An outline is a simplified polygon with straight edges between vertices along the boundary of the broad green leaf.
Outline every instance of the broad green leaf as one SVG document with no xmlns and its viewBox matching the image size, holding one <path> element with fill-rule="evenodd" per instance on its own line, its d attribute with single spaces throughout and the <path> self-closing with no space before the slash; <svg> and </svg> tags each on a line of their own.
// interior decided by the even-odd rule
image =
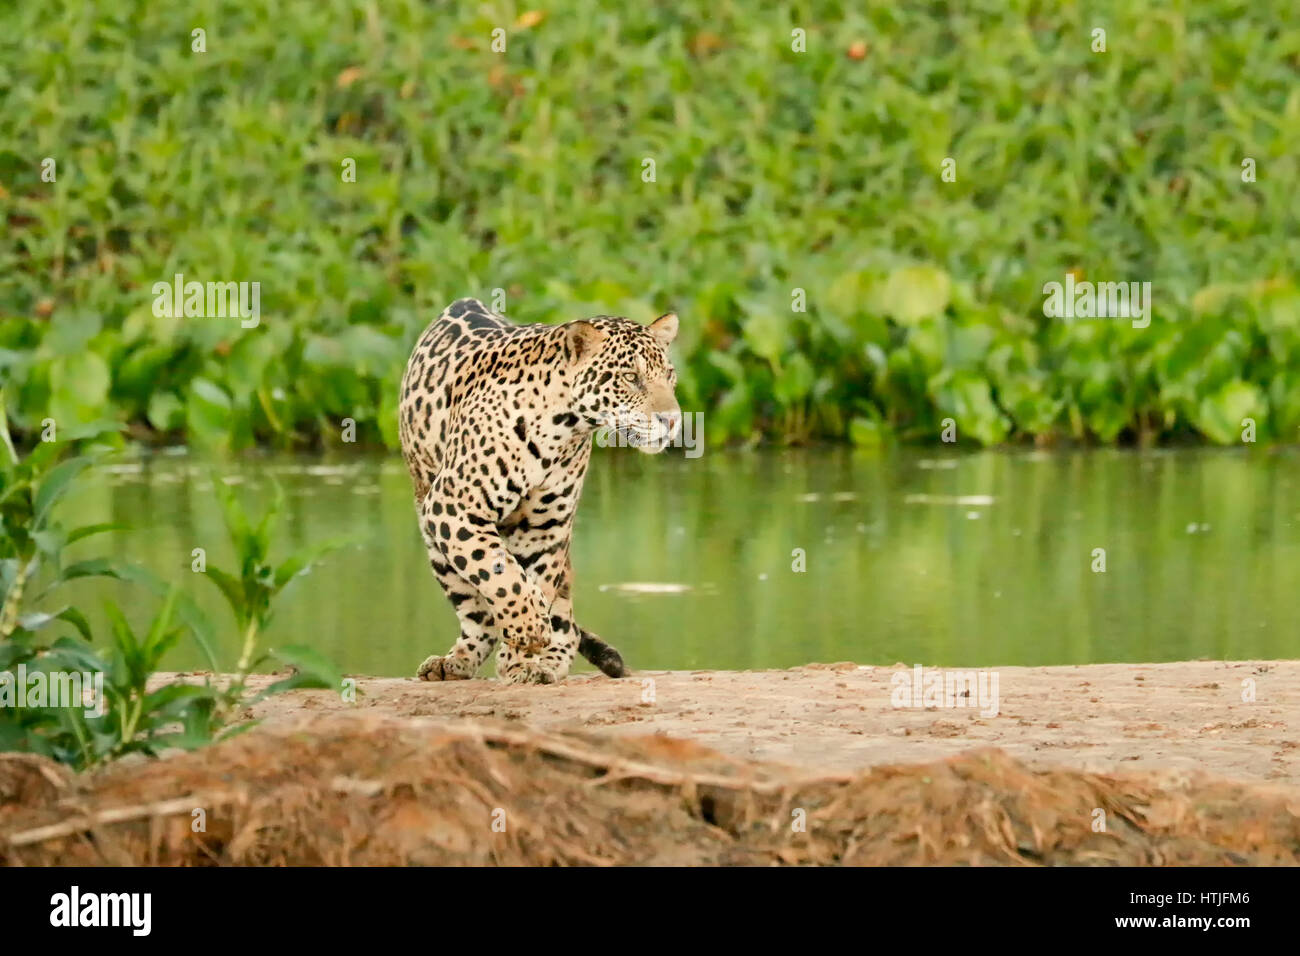
<svg viewBox="0 0 1300 956">
<path fill-rule="evenodd" d="M 1254 420 L 1257 428 L 1262 428 L 1267 420 L 1267 402 L 1261 390 L 1255 385 L 1237 380 L 1227 383 L 1216 392 L 1204 398 L 1198 409 L 1196 425 L 1208 438 L 1218 444 L 1227 445 L 1241 442 L 1246 419 Z"/>
<path fill-rule="evenodd" d="M 913 325 L 925 319 L 939 317 L 948 306 L 952 294 L 951 281 L 947 273 L 933 266 L 918 265 L 898 268 L 891 272 L 883 293 L 885 305 L 891 317 L 897 322 L 904 325 Z"/>
<path fill-rule="evenodd" d="M 287 558 L 276 567 L 273 579 L 273 589 L 278 591 L 296 576 L 308 573 L 313 566 L 325 556 L 352 543 L 353 539 L 348 536 L 338 536 L 305 547 Z"/>
<path fill-rule="evenodd" d="M 34 512 L 38 525 L 53 505 L 66 491 L 70 483 L 91 465 L 89 458 L 79 457 L 62 462 L 54 467 L 40 482 L 34 503 Z"/>
</svg>

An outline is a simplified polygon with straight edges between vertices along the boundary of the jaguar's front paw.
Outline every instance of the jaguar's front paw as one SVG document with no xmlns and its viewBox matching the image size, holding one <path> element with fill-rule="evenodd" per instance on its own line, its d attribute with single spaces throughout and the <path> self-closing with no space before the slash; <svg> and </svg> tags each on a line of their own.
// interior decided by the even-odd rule
<svg viewBox="0 0 1300 956">
<path fill-rule="evenodd" d="M 439 655 L 434 655 L 427 658 L 420 666 L 416 675 L 418 679 L 428 681 L 465 680 L 472 677 L 464 663 L 451 656 Z"/>
<path fill-rule="evenodd" d="M 563 677 L 556 669 L 537 661 L 525 661 L 520 663 L 510 665 L 505 668 L 501 675 L 504 682 L 510 684 L 555 684 Z"/>
</svg>

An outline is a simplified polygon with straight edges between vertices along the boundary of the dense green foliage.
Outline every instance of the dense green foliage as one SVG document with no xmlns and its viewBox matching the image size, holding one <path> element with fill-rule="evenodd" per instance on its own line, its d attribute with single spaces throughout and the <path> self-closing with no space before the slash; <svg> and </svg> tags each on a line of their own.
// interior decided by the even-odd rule
<svg viewBox="0 0 1300 956">
<path fill-rule="evenodd" d="M 276 566 L 267 561 L 279 498 L 254 522 L 230 489 L 216 482 L 238 568 L 232 573 L 213 567 L 192 568 L 215 583 L 231 608 L 239 628 L 240 656 L 225 680 L 215 683 L 211 674 L 200 683 L 176 679 L 161 685 L 154 678 L 168 652 L 188 635 L 199 644 L 213 673 L 221 673 L 214 626 L 185 592 L 141 567 L 100 557 L 68 561 L 68 550 L 79 541 L 121 528 L 107 523 L 64 528 L 57 507 L 81 474 L 92 464 L 93 453 L 68 456 L 82 441 L 39 442 L 25 458 L 17 455 L 0 411 L 0 751 L 37 752 L 82 769 L 132 753 L 155 755 L 168 748 L 194 748 L 252 727 L 231 721 L 263 697 L 301 686 L 340 688 L 342 679 L 335 668 L 314 649 L 297 644 L 267 651 L 260 642 L 275 597 L 337 542 L 302 550 Z M 95 575 L 137 585 L 132 604 L 139 607 L 143 587 L 161 598 L 146 633 L 137 633 L 115 602 L 106 604 L 104 633 L 97 642 L 87 613 L 59 599 L 66 583 Z M 256 695 L 245 688 L 248 674 L 272 660 L 294 667 L 294 673 Z"/>
<path fill-rule="evenodd" d="M 496 3 L 216 0 L 198 5 L 53 1 L 0 11 L 0 365 L 13 423 L 30 441 L 49 417 L 63 428 L 103 417 L 215 449 L 339 442 L 343 419 L 355 419 L 360 440 L 395 445 L 396 382 L 416 333 L 451 298 L 505 291 L 505 312 L 518 321 L 556 321 L 605 312 L 645 319 L 671 306 L 684 316 L 679 355 L 682 407 L 705 412 L 710 439 L 936 439 L 949 415 L 963 440 L 1071 437 L 1105 442 L 1198 434 L 1216 442 L 1239 441 L 1243 417 L 1257 420 L 1259 439 L 1295 441 L 1300 424 L 1300 242 L 1294 195 L 1300 127 L 1300 23 L 1283 0 L 1135 0 L 1090 4 L 995 0 L 953 2 L 608 4 L 566 0 L 534 12 Z M 1155 316 L 1144 330 L 1121 320 L 1046 319 L 1042 286 L 1071 270 L 1079 279 L 1152 282 Z M 261 325 L 245 330 L 233 319 L 156 318 L 151 287 L 179 272 L 191 280 L 261 282 Z M 43 158 L 56 160 L 57 180 L 41 180 Z M 793 29 L 806 29 L 806 53 L 792 50 Z M 493 29 L 505 29 L 506 51 L 491 50 Z M 192 52 L 194 29 L 205 29 L 206 52 Z M 1106 52 L 1093 52 L 1096 27 L 1106 29 Z M 955 159 L 955 182 L 940 178 L 944 159 Z M 356 160 L 356 182 L 343 181 L 344 160 Z M 791 310 L 796 288 L 807 296 L 807 312 Z"/>
</svg>

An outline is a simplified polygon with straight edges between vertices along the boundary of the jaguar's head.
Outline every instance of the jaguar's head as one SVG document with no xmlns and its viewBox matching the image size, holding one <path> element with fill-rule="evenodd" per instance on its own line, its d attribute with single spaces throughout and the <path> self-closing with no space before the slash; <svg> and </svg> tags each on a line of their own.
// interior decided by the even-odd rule
<svg viewBox="0 0 1300 956">
<path fill-rule="evenodd" d="M 678 333 L 678 317 L 669 312 L 646 326 L 625 318 L 603 316 L 565 324 L 568 358 L 576 373 L 573 395 L 573 412 L 590 428 L 605 429 L 620 442 L 646 453 L 660 452 L 675 440 L 681 426 L 681 411 L 674 393 L 677 376 L 668 356 L 668 348 Z"/>
</svg>

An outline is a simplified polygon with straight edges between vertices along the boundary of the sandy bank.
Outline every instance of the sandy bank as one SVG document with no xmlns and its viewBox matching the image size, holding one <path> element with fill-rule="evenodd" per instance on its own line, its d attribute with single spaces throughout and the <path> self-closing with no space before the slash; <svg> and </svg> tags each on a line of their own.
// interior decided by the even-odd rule
<svg viewBox="0 0 1300 956">
<path fill-rule="evenodd" d="M 735 757 L 772 762 L 819 772 L 851 771 L 888 763 L 930 761 L 978 747 L 996 746 L 1032 767 L 1062 766 L 1101 772 L 1138 770 L 1205 771 L 1226 777 L 1300 784 L 1300 662 L 1194 662 L 998 668 L 997 716 L 985 716 L 978 706 L 897 708 L 890 703 L 894 675 L 909 668 L 820 663 L 786 670 L 729 672 L 641 672 L 618 682 L 599 675 L 580 675 L 554 686 L 506 686 L 489 679 L 448 683 L 357 677 L 357 702 L 351 705 L 330 691 L 299 691 L 258 704 L 253 714 L 274 726 L 313 714 L 352 709 L 380 715 L 517 720 L 546 731 L 593 731 L 623 735 L 660 734 L 686 739 Z M 1243 693 L 1253 690 L 1254 702 L 1243 701 Z"/>
</svg>

